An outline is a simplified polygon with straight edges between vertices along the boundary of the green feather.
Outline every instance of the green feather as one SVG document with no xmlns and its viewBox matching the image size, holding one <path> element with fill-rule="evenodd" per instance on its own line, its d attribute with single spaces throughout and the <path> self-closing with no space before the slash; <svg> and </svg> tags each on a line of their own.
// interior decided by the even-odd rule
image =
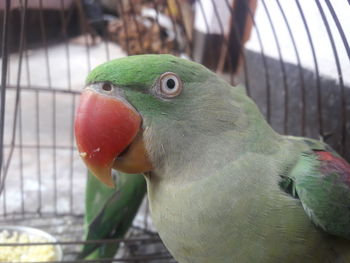
<svg viewBox="0 0 350 263">
<path fill-rule="evenodd" d="M 131 225 L 133 220 L 144 197 L 146 190 L 146 186 L 145 181 L 142 175 L 128 175 L 117 172 L 117 189 L 107 187 L 97 179 L 89 172 L 88 177 L 85 196 L 85 214 L 84 219 L 85 235 L 84 240 L 89 240 L 112 239 L 123 238 Z M 81 252 L 79 258 L 91 259 L 112 258 L 118 249 L 119 244 L 115 243 L 103 244 L 90 244 L 86 243 L 83 247 Z"/>
<path fill-rule="evenodd" d="M 302 203 L 305 211 L 313 222 L 327 232 L 334 235 L 350 239 L 350 211 L 349 207 L 350 201 L 350 195 L 349 186 L 342 181 L 341 176 L 338 171 L 331 167 L 330 173 L 326 174 L 322 169 L 322 164 L 315 154 L 314 150 L 331 152 L 334 156 L 339 157 L 330 147 L 322 142 L 305 138 L 289 137 L 289 139 L 299 141 L 303 140 L 310 147 L 308 151 L 300 154 L 299 159 L 286 177 L 291 180 L 294 189 Z"/>
</svg>

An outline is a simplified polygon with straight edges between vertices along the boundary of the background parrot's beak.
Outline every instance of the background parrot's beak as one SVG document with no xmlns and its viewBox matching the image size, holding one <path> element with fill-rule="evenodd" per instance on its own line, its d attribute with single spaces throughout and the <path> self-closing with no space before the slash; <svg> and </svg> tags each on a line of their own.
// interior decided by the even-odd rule
<svg viewBox="0 0 350 263">
<path fill-rule="evenodd" d="M 83 160 L 91 172 L 98 178 L 107 185 L 111 187 L 115 186 L 112 176 L 112 169 L 115 158 L 121 154 L 131 143 L 137 135 L 141 125 L 142 119 L 139 113 L 130 105 L 124 100 L 104 95 L 89 89 L 82 93 L 75 120 L 75 135 L 78 149 Z"/>
</svg>

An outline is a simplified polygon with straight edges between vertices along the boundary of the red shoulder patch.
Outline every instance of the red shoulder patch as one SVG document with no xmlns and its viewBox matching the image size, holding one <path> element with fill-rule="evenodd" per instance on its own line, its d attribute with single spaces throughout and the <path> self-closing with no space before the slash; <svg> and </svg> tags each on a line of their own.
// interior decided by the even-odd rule
<svg viewBox="0 0 350 263">
<path fill-rule="evenodd" d="M 325 176 L 330 175 L 335 173 L 339 175 L 342 181 L 348 185 L 350 188 L 350 165 L 348 162 L 341 158 L 336 156 L 330 152 L 324 151 L 315 151 L 318 157 L 321 162 L 321 171 Z"/>
</svg>

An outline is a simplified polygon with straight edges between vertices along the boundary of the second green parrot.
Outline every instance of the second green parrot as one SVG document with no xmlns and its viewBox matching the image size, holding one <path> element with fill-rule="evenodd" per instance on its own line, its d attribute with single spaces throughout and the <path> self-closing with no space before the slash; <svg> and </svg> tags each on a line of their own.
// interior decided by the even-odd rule
<svg viewBox="0 0 350 263">
<path fill-rule="evenodd" d="M 129 229 L 146 193 L 146 183 L 142 175 L 138 174 L 129 175 L 120 172 L 114 171 L 114 177 L 118 184 L 116 188 L 110 188 L 101 182 L 89 172 L 85 192 L 84 236 L 84 240 L 89 241 L 97 240 L 97 243 L 85 243 L 79 257 L 87 260 L 106 259 L 110 259 L 114 257 L 119 247 L 119 243 L 115 242 L 104 243 L 100 240 L 109 240 L 122 239 Z"/>
<path fill-rule="evenodd" d="M 115 184 L 111 176 L 112 168 L 128 173 L 144 173 L 146 180 L 152 218 L 161 238 L 174 257 L 181 263 L 195 263 L 258 262 L 262 263 L 281 262 L 287 263 L 304 262 L 350 262 L 350 165 L 328 146 L 317 140 L 279 135 L 269 126 L 253 101 L 246 95 L 241 87 L 233 87 L 204 67 L 196 63 L 168 55 L 143 55 L 123 58 L 106 63 L 96 68 L 89 74 L 77 113 L 75 127 L 77 144 L 84 161 L 95 176 L 111 187 Z"/>
</svg>

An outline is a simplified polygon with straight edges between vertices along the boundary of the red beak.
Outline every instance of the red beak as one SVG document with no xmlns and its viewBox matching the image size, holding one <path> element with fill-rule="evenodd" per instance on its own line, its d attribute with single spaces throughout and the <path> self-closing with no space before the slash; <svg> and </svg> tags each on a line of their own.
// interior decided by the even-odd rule
<svg viewBox="0 0 350 263">
<path fill-rule="evenodd" d="M 142 119 L 140 115 L 133 107 L 123 100 L 113 97 L 107 96 L 91 90 L 87 90 L 82 93 L 75 120 L 75 135 L 78 149 L 83 160 L 91 172 L 103 182 L 112 188 L 114 184 L 111 174 L 113 165 L 115 158 L 123 152 L 131 143 L 140 129 Z"/>
</svg>

